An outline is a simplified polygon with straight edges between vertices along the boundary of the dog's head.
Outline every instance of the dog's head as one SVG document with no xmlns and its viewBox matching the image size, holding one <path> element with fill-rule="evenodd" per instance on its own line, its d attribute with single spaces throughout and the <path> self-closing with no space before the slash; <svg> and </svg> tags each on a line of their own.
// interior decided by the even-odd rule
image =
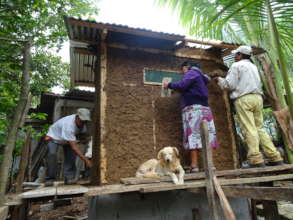
<svg viewBox="0 0 293 220">
<path fill-rule="evenodd" d="M 158 158 L 158 160 L 162 160 L 166 163 L 171 163 L 178 159 L 179 157 L 179 153 L 177 148 L 176 147 L 172 147 L 168 146 L 160 150 L 157 156 Z"/>
</svg>

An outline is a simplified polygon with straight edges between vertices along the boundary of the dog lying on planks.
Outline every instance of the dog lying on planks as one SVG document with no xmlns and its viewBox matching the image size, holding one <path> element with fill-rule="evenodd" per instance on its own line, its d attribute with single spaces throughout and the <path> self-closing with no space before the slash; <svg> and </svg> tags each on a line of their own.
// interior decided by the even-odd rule
<svg viewBox="0 0 293 220">
<path fill-rule="evenodd" d="M 184 184 L 184 176 L 185 172 L 180 164 L 178 148 L 174 147 L 167 146 L 162 149 L 158 152 L 157 159 L 151 159 L 141 164 L 136 172 L 136 177 L 141 178 L 156 178 L 164 176 L 170 176 L 174 184 L 178 185 L 180 184 Z"/>
</svg>

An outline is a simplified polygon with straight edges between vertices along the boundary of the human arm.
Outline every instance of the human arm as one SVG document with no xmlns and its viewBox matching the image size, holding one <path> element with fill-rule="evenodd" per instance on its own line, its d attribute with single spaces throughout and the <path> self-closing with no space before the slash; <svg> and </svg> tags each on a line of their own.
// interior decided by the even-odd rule
<svg viewBox="0 0 293 220">
<path fill-rule="evenodd" d="M 221 77 L 216 77 L 215 80 L 219 86 L 223 89 L 226 89 L 231 91 L 235 89 L 239 80 L 239 70 L 237 66 L 238 65 L 233 64 L 229 70 L 227 76 L 225 78 Z"/>
<path fill-rule="evenodd" d="M 84 156 L 82 152 L 79 149 L 77 145 L 76 141 L 70 141 L 68 142 L 71 148 L 76 155 L 85 162 L 87 166 L 91 168 L 92 166 L 92 164 L 90 160 Z"/>
<path fill-rule="evenodd" d="M 189 88 L 197 79 L 198 76 L 199 78 L 199 75 L 192 75 L 187 73 L 187 74 L 184 75 L 183 79 L 177 82 L 174 82 L 168 83 L 167 88 L 168 88 L 178 91 L 183 91 Z"/>
</svg>

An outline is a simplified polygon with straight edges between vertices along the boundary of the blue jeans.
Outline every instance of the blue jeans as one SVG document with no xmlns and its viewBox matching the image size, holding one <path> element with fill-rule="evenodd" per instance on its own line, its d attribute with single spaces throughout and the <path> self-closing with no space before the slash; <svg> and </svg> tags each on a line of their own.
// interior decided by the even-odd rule
<svg viewBox="0 0 293 220">
<path fill-rule="evenodd" d="M 64 156 L 64 178 L 67 179 L 74 179 L 76 174 L 76 167 L 75 163 L 76 159 L 76 155 L 71 148 L 69 144 L 62 145 L 58 144 L 53 141 L 49 141 L 47 144 L 48 151 L 47 156 L 47 175 L 46 179 L 56 179 L 57 173 L 57 153 L 58 147 L 63 146 Z"/>
</svg>

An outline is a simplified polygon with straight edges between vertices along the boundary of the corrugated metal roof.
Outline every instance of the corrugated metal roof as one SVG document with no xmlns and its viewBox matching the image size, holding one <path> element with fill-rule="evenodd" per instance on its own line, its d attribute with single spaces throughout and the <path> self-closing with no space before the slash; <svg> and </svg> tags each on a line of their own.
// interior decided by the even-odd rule
<svg viewBox="0 0 293 220">
<path fill-rule="evenodd" d="M 186 42 L 193 43 L 195 48 L 202 48 L 208 50 L 219 49 L 223 52 L 221 58 L 225 57 L 225 61 L 231 59 L 230 53 L 232 49 L 235 49 L 238 45 L 221 41 L 216 41 L 204 39 L 187 39 L 185 36 L 172 33 L 160 32 L 142 28 L 135 28 L 120 24 L 99 22 L 91 20 L 84 20 L 71 17 L 64 17 L 65 22 L 70 40 L 71 81 L 72 86 L 94 86 L 94 67 L 97 57 L 97 45 L 100 40 L 101 32 L 106 29 L 107 31 L 107 44 L 125 45 L 129 47 L 135 47 L 152 49 L 172 52 L 176 49 L 178 42 L 184 42 L 183 45 L 192 49 L 192 45 L 188 46 Z M 254 48 L 254 53 L 257 54 L 265 52 L 260 48 Z"/>
<path fill-rule="evenodd" d="M 94 30 L 92 29 L 98 28 L 102 29 L 103 28 L 111 30 L 115 30 L 118 32 L 123 30 L 126 31 L 127 29 L 127 33 L 136 32 L 136 33 L 141 32 L 141 34 L 149 33 L 156 34 L 158 38 L 159 36 L 160 35 L 166 37 L 170 37 L 170 39 L 177 40 L 181 40 L 186 36 L 172 33 L 160 32 L 154 31 L 149 29 L 141 28 L 135 28 L 125 25 L 113 23 L 107 23 L 99 22 L 91 20 L 86 20 L 78 19 L 71 17 L 65 17 L 64 19 L 68 30 L 69 32 L 69 36 L 71 40 L 75 40 L 78 36 L 78 34 L 83 35 L 83 32 L 87 31 L 84 27 L 83 31 L 82 28 L 78 28 L 74 30 L 75 27 L 71 26 L 75 23 L 75 25 L 86 25 L 90 29 L 90 33 L 89 34 L 95 37 L 91 39 L 97 40 L 99 38 L 95 38 L 96 34 Z M 72 31 L 69 30 L 72 29 Z"/>
</svg>

